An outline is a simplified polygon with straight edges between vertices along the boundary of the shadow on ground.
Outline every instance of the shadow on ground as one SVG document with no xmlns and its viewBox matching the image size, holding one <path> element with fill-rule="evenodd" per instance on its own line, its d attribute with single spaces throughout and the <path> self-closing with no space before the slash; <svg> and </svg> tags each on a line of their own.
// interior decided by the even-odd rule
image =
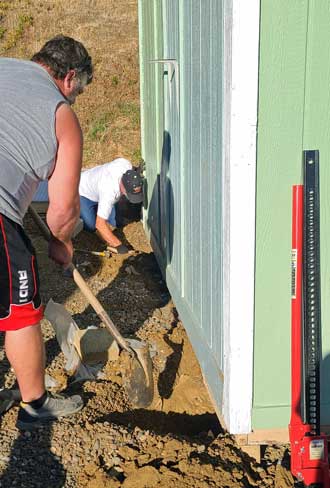
<svg viewBox="0 0 330 488">
<path fill-rule="evenodd" d="M 131 428 L 138 427 L 143 430 L 147 430 L 159 435 L 173 434 L 178 435 L 195 436 L 212 431 L 214 437 L 223 431 L 216 415 L 208 413 L 197 415 L 191 415 L 184 413 L 167 412 L 167 413 L 143 409 L 138 409 L 122 413 L 117 412 L 113 412 L 95 420 L 98 422 L 111 422 L 127 426 Z"/>
</svg>

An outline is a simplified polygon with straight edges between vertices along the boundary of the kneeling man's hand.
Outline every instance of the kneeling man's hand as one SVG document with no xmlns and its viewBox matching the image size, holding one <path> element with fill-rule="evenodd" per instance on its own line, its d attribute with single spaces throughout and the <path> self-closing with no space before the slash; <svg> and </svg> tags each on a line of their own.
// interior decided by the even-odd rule
<svg viewBox="0 0 330 488">
<path fill-rule="evenodd" d="M 128 247 L 122 244 L 121 244 L 117 246 L 108 246 L 107 248 L 112 252 L 116 254 L 125 254 L 129 253 L 129 251 Z"/>
</svg>

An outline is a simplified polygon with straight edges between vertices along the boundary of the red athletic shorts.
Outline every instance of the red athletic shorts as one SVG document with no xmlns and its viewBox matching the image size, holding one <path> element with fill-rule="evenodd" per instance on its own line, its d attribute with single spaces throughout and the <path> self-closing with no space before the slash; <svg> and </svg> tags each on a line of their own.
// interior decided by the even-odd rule
<svg viewBox="0 0 330 488">
<path fill-rule="evenodd" d="M 41 302 L 39 291 L 39 279 L 35 251 L 29 239 L 20 225 L 14 222 L 0 213 L 0 331 L 4 331 L 17 330 L 29 326 L 37 324 L 43 317 L 43 308 Z"/>
</svg>

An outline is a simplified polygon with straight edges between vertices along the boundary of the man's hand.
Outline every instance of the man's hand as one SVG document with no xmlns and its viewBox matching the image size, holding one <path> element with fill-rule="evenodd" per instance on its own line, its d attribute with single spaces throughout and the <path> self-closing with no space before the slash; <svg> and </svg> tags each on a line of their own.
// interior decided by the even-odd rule
<svg viewBox="0 0 330 488">
<path fill-rule="evenodd" d="M 111 252 L 117 254 L 126 254 L 130 252 L 127 246 L 121 244 L 117 246 L 112 246 L 108 245 L 107 248 Z"/>
<path fill-rule="evenodd" d="M 49 240 L 48 251 L 48 256 L 54 261 L 65 268 L 72 262 L 73 252 L 73 247 L 71 241 L 65 243 L 53 237 Z"/>
</svg>

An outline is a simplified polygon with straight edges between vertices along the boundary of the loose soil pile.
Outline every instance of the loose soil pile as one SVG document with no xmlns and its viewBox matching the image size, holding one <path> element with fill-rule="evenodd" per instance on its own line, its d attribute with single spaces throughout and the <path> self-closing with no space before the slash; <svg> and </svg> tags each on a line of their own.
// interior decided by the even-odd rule
<svg viewBox="0 0 330 488">
<path fill-rule="evenodd" d="M 208 397 L 195 356 L 139 222 L 125 227 L 124 237 L 135 249 L 135 254 L 102 259 L 80 251 L 76 253 L 77 266 L 124 336 L 136 335 L 150 344 L 153 357 L 156 396 L 149 409 L 132 410 L 123 389 L 119 363 L 106 363 L 99 380 L 77 383 L 64 371 L 64 357 L 60 351 L 50 324 L 44 319 L 43 328 L 47 352 L 47 372 L 58 382 L 55 390 L 82 394 L 86 406 L 80 413 L 32 432 L 20 433 L 15 426 L 17 406 L 1 417 L 0 446 L 0 487 L 93 488 L 144 488 L 172 486 L 176 488 L 239 487 L 269 487 L 284 488 L 294 486 L 288 467 L 288 454 L 285 446 L 266 447 L 261 465 L 238 448 L 233 438 L 221 428 Z M 95 67 L 94 81 L 79 98 L 75 107 L 83 128 L 85 140 L 84 166 L 93 166 L 122 155 L 138 164 L 140 158 L 137 0 L 76 0 L 72 2 L 61 0 L 12 0 L 0 3 L 0 56 L 28 58 L 49 38 L 59 33 L 73 36 L 84 43 L 92 55 Z M 98 324 L 97 316 L 69 278 L 64 278 L 61 270 L 48 260 L 46 245 L 32 222 L 27 217 L 26 226 L 38 252 L 44 302 L 51 298 L 65 305 L 81 328 Z M 16 382 L 2 349 L 0 353 L 0 387 L 12 387 Z M 82 233 L 74 240 L 76 249 L 102 250 L 102 243 L 94 236 Z"/>
</svg>

